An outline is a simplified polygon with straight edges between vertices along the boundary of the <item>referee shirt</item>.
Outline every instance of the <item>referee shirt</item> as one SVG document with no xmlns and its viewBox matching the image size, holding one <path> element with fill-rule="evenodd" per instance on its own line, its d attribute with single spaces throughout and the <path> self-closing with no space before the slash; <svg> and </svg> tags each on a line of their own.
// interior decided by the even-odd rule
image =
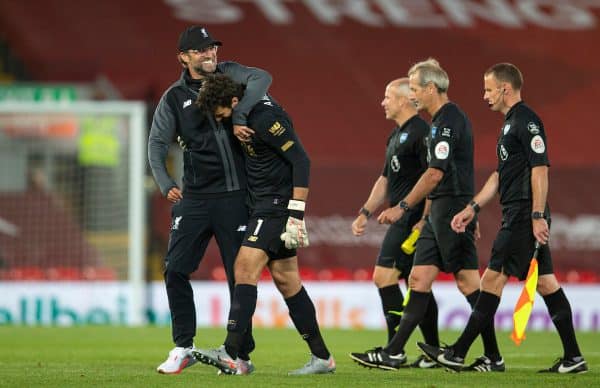
<svg viewBox="0 0 600 388">
<path fill-rule="evenodd" d="M 531 168 L 538 166 L 549 166 L 546 137 L 543 123 L 533 110 L 521 101 L 510 108 L 506 115 L 497 144 L 497 148 L 500 201 L 502 205 L 514 201 L 531 199 Z"/>
<path fill-rule="evenodd" d="M 427 149 L 425 139 L 429 132 L 429 126 L 420 116 L 416 115 L 409 119 L 400 127 L 396 127 L 390 135 L 387 142 L 385 163 L 382 174 L 388 180 L 387 193 L 390 206 L 394 206 L 409 193 L 427 167 Z"/>
<path fill-rule="evenodd" d="M 432 118 L 431 132 L 428 138 L 429 145 L 428 152 L 429 167 L 435 168 L 443 171 L 444 175 L 441 181 L 434 190 L 430 193 L 429 198 L 434 199 L 445 196 L 474 196 L 474 150 L 471 124 L 465 113 L 455 103 L 449 102 L 441 107 Z"/>
</svg>

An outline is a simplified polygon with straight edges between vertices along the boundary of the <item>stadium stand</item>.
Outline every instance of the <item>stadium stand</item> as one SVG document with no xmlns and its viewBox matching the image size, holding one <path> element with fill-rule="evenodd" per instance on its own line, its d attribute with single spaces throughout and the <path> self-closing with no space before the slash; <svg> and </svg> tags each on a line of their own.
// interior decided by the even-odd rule
<svg viewBox="0 0 600 388">
<path fill-rule="evenodd" d="M 375 259 L 377 245 L 349 240 L 349 224 L 380 170 L 382 145 L 391 126 L 384 118 L 379 104 L 387 80 L 403 75 L 412 63 L 434 55 L 451 74 L 450 96 L 471 116 L 475 132 L 478 187 L 495 166 L 495 144 L 501 120 L 482 101 L 482 72 L 492 64 L 504 60 L 516 63 L 525 73 L 524 99 L 536 109 L 545 122 L 550 141 L 549 152 L 552 163 L 550 201 L 556 215 L 553 254 L 557 270 L 566 281 L 599 281 L 600 202 L 595 197 L 600 188 L 600 154 L 596 151 L 599 141 L 595 110 L 588 107 L 600 94 L 600 51 L 592 49 L 600 41 L 598 8 L 581 6 L 572 15 L 548 6 L 534 14 L 524 12 L 517 1 L 507 2 L 502 14 L 494 14 L 489 8 L 460 6 L 452 13 L 435 1 L 424 1 L 421 11 L 432 13 L 428 19 L 417 13 L 411 20 L 371 2 L 363 14 L 337 10 L 325 14 L 301 1 L 277 2 L 280 8 L 265 11 L 254 1 L 230 1 L 234 20 L 217 22 L 217 14 L 203 13 L 190 2 L 145 2 L 142 14 L 138 0 L 105 1 L 32 0 L 25 2 L 0 2 L 0 20 L 7 43 L 25 65 L 31 77 L 39 81 L 90 81 L 105 75 L 127 99 L 141 99 L 156 104 L 162 91 L 177 77 L 180 68 L 175 59 L 177 34 L 188 24 L 204 24 L 225 44 L 219 51 L 220 60 L 230 59 L 268 69 L 275 76 L 271 91 L 289 110 L 313 161 L 308 216 L 314 218 L 315 242 L 302 253 L 306 276 L 318 279 L 367 279 L 363 269 Z M 485 264 L 500 219 L 497 205 L 482 213 L 480 253 Z M 152 235 L 162 244 L 155 249 L 165 251 L 170 213 L 166 201 L 153 200 Z M 195 278 L 222 280 L 217 248 L 212 245 Z M 64 265 L 87 263 L 94 254 L 79 241 L 70 241 L 68 251 L 73 253 Z M 28 249 L 0 235 L 4 257 L 11 257 L 10 266 Z M 47 253 L 50 264 L 55 256 L 64 259 L 64 247 Z M 60 225 L 71 226 L 64 214 L 58 214 Z M 0 193 L 0 216 L 4 214 Z M 212 16 L 213 23 L 201 22 Z"/>
</svg>

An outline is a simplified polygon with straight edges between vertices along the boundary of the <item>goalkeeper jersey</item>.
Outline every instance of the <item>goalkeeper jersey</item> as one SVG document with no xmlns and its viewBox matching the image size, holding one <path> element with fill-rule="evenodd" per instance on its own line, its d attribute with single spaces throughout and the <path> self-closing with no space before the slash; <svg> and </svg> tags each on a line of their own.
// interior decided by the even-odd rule
<svg viewBox="0 0 600 388">
<path fill-rule="evenodd" d="M 270 98 L 266 97 L 249 112 L 247 125 L 255 131 L 249 142 L 242 143 L 246 160 L 246 166 L 249 201 L 248 205 L 252 209 L 275 208 L 285 208 L 292 195 L 293 187 L 309 187 L 310 161 L 297 135 L 290 117 L 279 105 Z"/>
</svg>

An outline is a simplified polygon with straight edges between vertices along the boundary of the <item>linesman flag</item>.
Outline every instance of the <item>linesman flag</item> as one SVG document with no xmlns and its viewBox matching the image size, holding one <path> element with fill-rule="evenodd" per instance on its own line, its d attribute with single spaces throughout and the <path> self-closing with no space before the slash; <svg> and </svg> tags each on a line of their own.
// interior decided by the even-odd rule
<svg viewBox="0 0 600 388">
<path fill-rule="evenodd" d="M 538 266 L 537 257 L 539 252 L 540 246 L 539 242 L 536 241 L 535 248 L 523 289 L 516 304 L 513 315 L 513 323 L 514 327 L 511 336 L 516 345 L 520 345 L 525 338 L 525 331 L 533 306 L 538 279 Z"/>
</svg>

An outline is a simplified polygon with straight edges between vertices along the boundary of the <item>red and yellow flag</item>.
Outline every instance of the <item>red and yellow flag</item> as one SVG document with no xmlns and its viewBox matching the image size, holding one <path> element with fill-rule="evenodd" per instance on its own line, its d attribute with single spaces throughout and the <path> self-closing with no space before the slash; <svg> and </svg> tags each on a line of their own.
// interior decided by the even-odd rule
<svg viewBox="0 0 600 388">
<path fill-rule="evenodd" d="M 533 255 L 523 289 L 516 304 L 513 315 L 513 323 L 514 327 L 511 336 L 516 345 L 520 345 L 525 338 L 525 331 L 533 306 L 538 279 L 538 268 L 537 255 L 539 250 L 539 246 L 536 242 L 536 248 Z"/>
</svg>

